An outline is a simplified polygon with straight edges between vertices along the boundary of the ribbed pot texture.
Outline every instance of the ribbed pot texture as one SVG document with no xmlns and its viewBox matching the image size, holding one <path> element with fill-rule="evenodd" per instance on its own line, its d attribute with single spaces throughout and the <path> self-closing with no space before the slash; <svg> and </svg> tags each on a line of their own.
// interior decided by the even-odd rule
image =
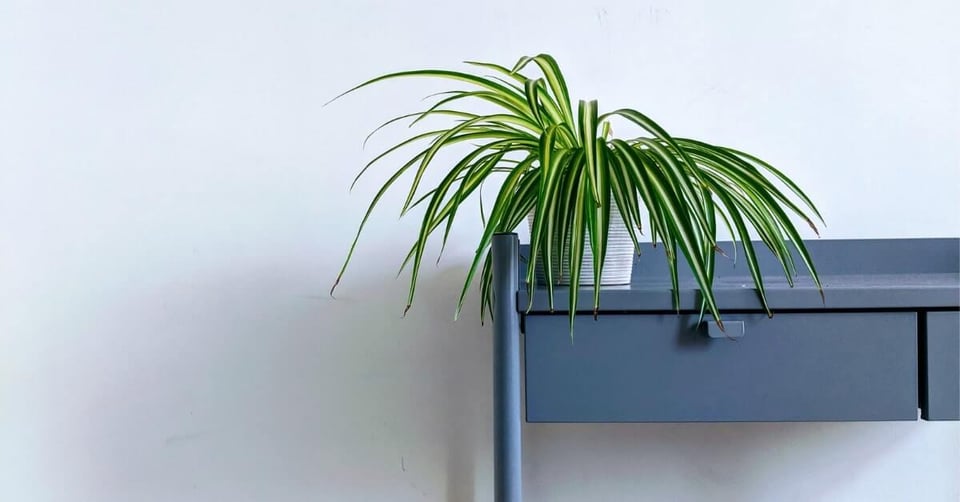
<svg viewBox="0 0 960 502">
<path fill-rule="evenodd" d="M 608 286 L 630 284 L 634 260 L 635 249 L 620 212 L 614 203 L 611 207 L 610 220 L 610 226 L 608 234 L 606 255 L 601 277 L 601 285 Z M 587 237 L 582 261 L 580 281 L 580 285 L 593 285 L 593 258 Z M 553 274 L 555 283 L 561 285 L 570 285 L 569 266 L 569 256 L 565 255 L 562 264 L 553 263 Z M 544 261 L 541 257 L 537 262 L 535 273 L 539 287 L 545 285 Z M 533 224 L 533 214 L 528 215 L 528 222 L 531 232 Z"/>
</svg>

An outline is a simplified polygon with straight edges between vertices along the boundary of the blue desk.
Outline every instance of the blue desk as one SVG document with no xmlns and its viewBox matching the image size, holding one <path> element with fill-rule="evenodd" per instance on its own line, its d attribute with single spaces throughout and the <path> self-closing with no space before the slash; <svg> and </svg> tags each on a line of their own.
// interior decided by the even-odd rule
<svg viewBox="0 0 960 502">
<path fill-rule="evenodd" d="M 814 240 L 807 243 L 824 285 L 824 301 L 810 279 L 802 275 L 789 287 L 774 256 L 757 245 L 773 319 L 764 314 L 744 263 L 717 257 L 714 292 L 729 333 L 721 334 L 708 323 L 697 323 L 700 303 L 695 282 L 681 264 L 679 312 L 674 306 L 663 251 L 645 245 L 636 261 L 631 285 L 602 289 L 599 319 L 593 320 L 592 291 L 585 287 L 580 296 L 575 331 L 571 340 L 566 311 L 549 312 L 545 289 L 527 291 L 522 282 L 525 247 L 518 246 L 516 234 L 496 235 L 493 251 L 497 302 L 496 401 L 499 431 L 518 431 L 521 418 L 519 398 L 512 393 L 524 379 L 527 422 L 662 422 L 918 420 L 950 420 L 960 419 L 960 239 Z M 497 493 L 500 501 L 520 501 L 519 437 L 497 433 L 498 464 L 497 474 L 516 488 Z M 559 309 L 568 305 L 566 288 L 556 288 L 554 305 Z M 720 243 L 730 257 L 735 254 L 732 243 Z M 519 346 L 522 342 L 524 365 L 520 374 Z"/>
</svg>

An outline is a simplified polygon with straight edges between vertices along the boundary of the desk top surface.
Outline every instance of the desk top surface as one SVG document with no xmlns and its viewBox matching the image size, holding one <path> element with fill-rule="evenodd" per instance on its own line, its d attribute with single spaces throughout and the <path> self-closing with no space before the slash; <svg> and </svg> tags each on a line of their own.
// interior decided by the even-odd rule
<svg viewBox="0 0 960 502">
<path fill-rule="evenodd" d="M 824 287 L 823 300 L 809 275 L 799 275 L 791 288 L 771 253 L 761 256 L 761 266 L 768 303 L 773 310 L 816 309 L 919 309 L 960 307 L 960 240 L 956 239 L 813 240 L 808 246 Z M 671 311 L 675 308 L 666 264 L 660 251 L 647 247 L 636 260 L 631 284 L 622 286 L 604 286 L 601 291 L 600 311 Z M 731 259 L 718 257 L 713 290 L 721 310 L 758 310 L 762 308 L 753 282 L 742 260 L 735 265 Z M 683 264 L 680 268 L 680 310 L 698 310 L 701 303 L 697 285 Z M 537 288 L 534 292 L 531 313 L 549 311 L 546 288 Z M 566 311 L 568 306 L 568 287 L 557 287 L 554 291 L 555 311 Z M 593 307 L 593 292 L 591 288 L 581 288 L 577 310 L 591 311 Z M 521 280 L 518 306 L 525 310 L 529 297 Z"/>
</svg>

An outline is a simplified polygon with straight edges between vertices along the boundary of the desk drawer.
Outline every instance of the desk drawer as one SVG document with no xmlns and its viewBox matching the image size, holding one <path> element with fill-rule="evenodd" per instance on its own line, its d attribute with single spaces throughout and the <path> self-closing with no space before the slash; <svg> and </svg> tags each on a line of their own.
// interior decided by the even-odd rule
<svg viewBox="0 0 960 502">
<path fill-rule="evenodd" d="M 926 314 L 926 332 L 924 338 L 921 370 L 923 374 L 921 378 L 924 384 L 921 389 L 921 416 L 927 420 L 960 420 L 960 312 L 930 312 Z"/>
<path fill-rule="evenodd" d="M 918 401 L 917 316 L 911 312 L 883 313 L 782 313 L 769 320 L 762 314 L 726 315 L 724 321 L 743 321 L 744 337 L 734 339 L 707 337 L 707 326 L 696 327 L 696 315 L 603 314 L 596 322 L 589 315 L 578 316 L 572 344 L 565 315 L 528 315 L 525 332 L 526 410 L 528 422 L 607 422 L 917 420 Z"/>
</svg>

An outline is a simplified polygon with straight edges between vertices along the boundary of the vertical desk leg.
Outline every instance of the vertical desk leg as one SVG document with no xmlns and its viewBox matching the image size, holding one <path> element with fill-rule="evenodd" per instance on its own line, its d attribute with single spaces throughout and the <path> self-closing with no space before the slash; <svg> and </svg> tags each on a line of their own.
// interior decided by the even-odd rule
<svg viewBox="0 0 960 502">
<path fill-rule="evenodd" d="M 520 321 L 517 306 L 519 246 L 517 234 L 496 234 L 492 241 L 492 262 L 494 305 L 493 331 L 494 335 L 494 478 L 496 502 L 521 502 L 522 496 L 521 454 L 520 349 Z"/>
</svg>

